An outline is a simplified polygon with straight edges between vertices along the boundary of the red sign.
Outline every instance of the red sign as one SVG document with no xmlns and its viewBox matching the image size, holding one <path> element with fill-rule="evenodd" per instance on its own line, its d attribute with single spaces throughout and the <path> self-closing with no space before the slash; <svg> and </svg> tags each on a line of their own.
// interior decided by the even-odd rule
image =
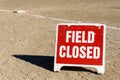
<svg viewBox="0 0 120 80">
<path fill-rule="evenodd" d="M 56 45 L 55 58 L 55 64 L 54 69 L 55 71 L 60 70 L 55 68 L 56 66 L 57 65 L 58 65 L 57 68 L 61 68 L 63 66 L 84 66 L 93 67 L 97 68 L 98 72 L 99 73 L 104 73 L 104 63 L 105 51 L 105 25 L 101 24 L 73 24 L 67 23 L 69 24 L 58 24 L 57 27 Z M 100 71 L 101 69 L 103 70 L 102 72 Z"/>
</svg>

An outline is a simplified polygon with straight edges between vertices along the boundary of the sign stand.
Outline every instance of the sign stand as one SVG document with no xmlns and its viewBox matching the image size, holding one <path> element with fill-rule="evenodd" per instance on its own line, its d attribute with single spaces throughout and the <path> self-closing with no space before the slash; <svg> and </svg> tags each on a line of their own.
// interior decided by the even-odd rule
<svg viewBox="0 0 120 80">
<path fill-rule="evenodd" d="M 97 69 L 98 74 L 104 74 L 105 70 L 105 37 L 106 33 L 105 30 L 106 26 L 103 24 L 95 24 L 87 23 L 89 24 L 83 23 L 82 24 L 76 23 L 61 23 L 57 25 L 56 42 L 54 65 L 54 71 L 60 71 L 60 69 L 64 66 L 68 66 L 85 67 L 92 67 Z"/>
<path fill-rule="evenodd" d="M 93 67 L 97 69 L 97 73 L 100 74 L 104 74 L 105 70 L 105 66 L 95 66 Z M 59 72 L 60 70 L 63 66 L 72 66 L 70 65 L 57 64 L 54 64 L 54 70 L 55 72 Z M 89 66 L 84 66 L 80 65 L 78 66 L 74 65 L 77 67 L 87 67 Z"/>
</svg>

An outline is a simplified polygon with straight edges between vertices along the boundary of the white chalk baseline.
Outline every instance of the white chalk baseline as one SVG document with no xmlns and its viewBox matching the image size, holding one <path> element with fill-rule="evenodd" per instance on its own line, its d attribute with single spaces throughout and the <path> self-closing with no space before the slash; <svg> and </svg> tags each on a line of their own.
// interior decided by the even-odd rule
<svg viewBox="0 0 120 80">
<path fill-rule="evenodd" d="M 24 13 L 27 11 L 19 10 L 18 9 L 18 13 L 31 16 L 42 19 L 48 19 L 58 21 L 68 22 L 77 23 L 84 23 L 82 21 L 78 21 L 65 19 L 57 18 L 52 17 L 48 17 L 40 15 L 28 13 Z M 0 12 L 8 12 L 13 13 L 15 11 L 7 10 L 0 9 Z M 109 28 L 116 30 L 120 30 L 120 28 L 108 26 L 106 27 Z M 19 13 L 19 11 L 20 11 L 20 12 Z"/>
</svg>

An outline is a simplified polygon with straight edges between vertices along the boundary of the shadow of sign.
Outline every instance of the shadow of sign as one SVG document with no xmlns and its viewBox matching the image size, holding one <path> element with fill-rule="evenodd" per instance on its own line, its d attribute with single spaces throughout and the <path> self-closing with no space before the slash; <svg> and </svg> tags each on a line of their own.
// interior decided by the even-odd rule
<svg viewBox="0 0 120 80">
<path fill-rule="evenodd" d="M 64 66 L 66 67 L 62 67 L 62 70 L 73 71 L 77 71 L 84 72 L 88 72 L 92 73 L 97 74 L 97 72 L 84 68 L 80 67 L 72 67 L 68 66 L 70 67 Z"/>
<path fill-rule="evenodd" d="M 20 59 L 35 65 L 43 68 L 50 71 L 53 71 L 54 63 L 54 57 L 52 56 L 43 56 L 29 55 L 11 55 L 14 56 L 16 58 Z M 95 73 L 96 75 L 96 72 L 89 70 L 85 68 L 79 67 L 62 67 L 61 71 L 62 70 L 73 71 L 77 71 L 86 72 Z"/>
<path fill-rule="evenodd" d="M 28 55 L 12 55 L 15 57 L 30 63 L 40 67 L 44 68 L 48 70 L 53 71 L 53 69 L 54 57 L 52 56 L 42 56 Z"/>
</svg>

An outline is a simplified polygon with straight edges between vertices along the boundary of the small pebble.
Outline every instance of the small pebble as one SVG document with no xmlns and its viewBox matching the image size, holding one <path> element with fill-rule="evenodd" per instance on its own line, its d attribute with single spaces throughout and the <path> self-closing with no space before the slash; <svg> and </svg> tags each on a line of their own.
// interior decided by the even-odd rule
<svg viewBox="0 0 120 80">
<path fill-rule="evenodd" d="M 19 10 L 14 10 L 13 13 L 23 13 L 27 11 Z"/>
</svg>

